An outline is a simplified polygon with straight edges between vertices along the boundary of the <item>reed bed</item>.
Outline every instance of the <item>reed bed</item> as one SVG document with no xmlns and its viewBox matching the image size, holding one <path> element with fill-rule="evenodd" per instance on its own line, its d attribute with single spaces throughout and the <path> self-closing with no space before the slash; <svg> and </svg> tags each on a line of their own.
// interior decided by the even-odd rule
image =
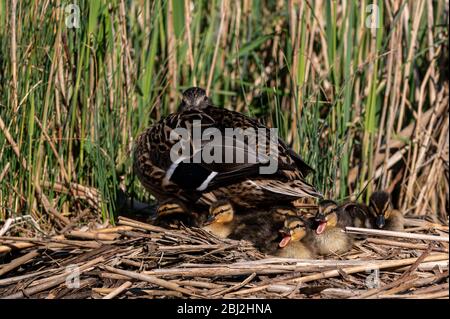
<svg viewBox="0 0 450 319">
<path fill-rule="evenodd" d="M 12 298 L 137 298 L 204 297 L 377 298 L 448 298 L 449 122 L 448 44 L 449 0 L 299 1 L 201 0 L 77 1 L 73 4 L 65 1 L 10 0 L 0 2 L 0 296 Z M 310 181 L 328 198 L 366 201 L 374 189 L 385 189 L 391 192 L 394 205 L 408 217 L 410 237 L 384 233 L 370 234 L 342 258 L 308 261 L 269 259 L 247 243 L 216 239 L 197 229 L 165 230 L 122 217 L 136 218 L 130 204 L 140 200 L 139 212 L 146 219 L 155 201 L 140 185 L 132 172 L 132 150 L 135 136 L 148 126 L 177 108 L 182 90 L 193 85 L 206 88 L 215 104 L 245 113 L 273 127 L 316 171 Z M 80 267 L 80 288 L 69 289 L 66 284 L 68 264 Z M 366 283 L 374 267 L 380 270 L 381 287 L 369 289 Z"/>
<path fill-rule="evenodd" d="M 64 235 L 47 238 L 0 237 L 0 251 L 11 250 L 12 254 L 9 261 L 0 268 L 0 298 L 45 298 L 49 299 L 78 298 L 110 299 L 116 298 L 374 298 L 412 299 L 435 298 L 448 298 L 448 226 L 441 226 L 419 220 L 410 219 L 405 233 L 415 238 L 401 238 L 397 232 L 382 231 L 375 237 L 371 234 L 363 240 L 357 241 L 352 250 L 344 255 L 312 260 L 277 258 L 263 255 L 248 242 L 217 238 L 200 229 L 186 228 L 170 230 L 122 217 L 116 227 L 68 232 Z M 366 229 L 351 229 L 361 234 L 371 233 Z"/>
</svg>

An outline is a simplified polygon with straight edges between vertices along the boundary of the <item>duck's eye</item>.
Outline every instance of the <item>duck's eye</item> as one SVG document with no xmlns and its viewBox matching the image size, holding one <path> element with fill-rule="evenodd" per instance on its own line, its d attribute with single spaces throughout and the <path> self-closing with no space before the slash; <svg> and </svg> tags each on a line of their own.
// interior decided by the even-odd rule
<svg viewBox="0 0 450 319">
<path fill-rule="evenodd" d="M 206 96 L 204 96 L 203 99 L 204 101 L 208 101 L 208 97 Z"/>
</svg>

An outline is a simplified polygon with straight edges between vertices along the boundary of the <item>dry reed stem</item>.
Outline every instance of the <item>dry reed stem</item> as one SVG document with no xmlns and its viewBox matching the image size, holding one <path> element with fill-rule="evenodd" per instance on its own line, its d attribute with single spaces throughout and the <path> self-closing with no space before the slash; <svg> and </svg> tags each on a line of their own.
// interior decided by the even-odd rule
<svg viewBox="0 0 450 319">
<path fill-rule="evenodd" d="M 68 274 L 63 274 L 55 279 L 46 283 L 41 284 L 36 286 L 32 288 L 28 288 L 14 294 L 4 297 L 4 299 L 16 299 L 23 298 L 27 296 L 30 296 L 45 290 L 56 286 L 61 284 L 66 281 Z M 104 261 L 104 258 L 101 256 L 89 262 L 81 266 L 80 266 L 78 270 L 80 274 L 90 268 Z"/>
<path fill-rule="evenodd" d="M 17 78 L 18 80 L 17 69 L 17 52 L 16 29 L 17 5 L 17 0 L 11 0 L 10 5 L 11 5 L 10 22 L 11 48 L 10 46 L 11 62 L 11 69 L 12 79 L 11 83 L 12 91 L 12 105 L 14 114 L 16 114 L 18 110 L 18 85 Z M 1 123 L 0 126 L 1 128 Z"/>
<path fill-rule="evenodd" d="M 132 283 L 129 281 L 127 281 L 117 288 L 108 293 L 103 299 L 112 299 L 116 297 L 126 290 L 127 289 L 132 286 Z"/>
<path fill-rule="evenodd" d="M 413 234 L 405 232 L 400 232 L 383 230 L 373 229 L 369 229 L 353 227 L 346 227 L 346 232 L 354 234 L 360 234 L 379 235 L 399 238 L 403 238 L 423 240 L 430 241 L 449 242 L 449 237 L 430 235 L 417 234 Z"/>
<path fill-rule="evenodd" d="M 339 257 L 343 260 L 328 259 L 313 260 L 286 259 L 277 257 L 260 259 L 261 255 L 242 242 L 216 239 L 199 230 L 186 228 L 162 231 L 157 227 L 121 218 L 122 222 L 133 224 L 124 231 L 123 226 L 111 228 L 109 232 L 90 230 L 88 237 L 96 235 L 119 236 L 113 241 L 69 241 L 63 236 L 47 239 L 6 236 L 0 238 L 4 242 L 12 241 L 26 243 L 30 241 L 41 246 L 52 247 L 41 260 L 38 256 L 27 261 L 27 268 L 30 274 L 23 275 L 24 267 L 16 267 L 7 271 L 11 278 L 0 279 L 0 285 L 4 292 L 2 296 L 9 298 L 22 298 L 22 293 L 31 297 L 62 298 L 66 296 L 72 298 L 98 298 L 110 294 L 111 298 L 127 291 L 121 298 L 161 298 L 165 297 L 214 298 L 232 298 L 244 296 L 268 298 L 295 298 L 304 297 L 307 290 L 312 290 L 306 294 L 324 297 L 349 297 L 366 293 L 363 277 L 367 269 L 387 270 L 382 273 L 383 289 L 374 294 L 372 290 L 369 297 L 390 296 L 397 299 L 400 293 L 410 295 L 412 289 L 423 287 L 428 288 L 419 294 L 432 296 L 441 291 L 429 288 L 448 278 L 448 270 L 442 273 L 442 269 L 448 269 L 448 253 L 423 255 L 419 258 L 414 257 L 420 247 L 395 247 L 395 252 L 364 240 L 348 254 Z M 66 269 L 70 265 L 78 266 L 83 276 L 80 281 L 80 288 L 73 292 L 61 285 L 67 276 Z M 336 288 L 349 287 L 354 291 L 328 291 L 321 293 L 321 289 L 313 288 L 323 286 Z M 99 255 L 102 259 L 100 269 L 89 271 L 91 264 Z M 32 247 L 23 254 L 42 251 Z M 18 292 L 16 286 L 27 286 L 24 292 Z M 94 284 L 97 288 L 100 280 L 104 285 L 101 289 L 93 289 Z M 132 283 L 121 287 L 124 280 Z M 21 257 L 10 263 L 17 265 Z M 42 273 L 41 268 L 46 265 L 48 269 Z M 89 248 L 93 244 L 97 245 L 97 249 Z M 164 289 L 154 288 L 148 284 L 158 286 Z M 388 260 L 394 256 L 399 260 Z M 358 272 L 360 276 L 349 276 Z M 36 268 L 36 260 L 41 261 Z M 0 267 L 3 272 L 6 266 Z"/>
<path fill-rule="evenodd" d="M 306 283 L 312 281 L 340 276 L 342 272 L 346 274 L 351 274 L 360 272 L 364 272 L 368 270 L 376 268 L 380 270 L 382 269 L 393 268 L 412 264 L 416 262 L 417 258 L 406 258 L 408 259 L 396 260 L 370 261 L 365 265 L 361 266 L 357 266 L 346 268 L 341 269 L 343 270 L 332 270 L 297 278 L 289 279 L 281 281 L 283 283 Z M 234 293 L 237 295 L 243 295 L 253 293 L 258 291 L 265 290 L 270 284 L 260 286 L 241 291 Z M 447 259 L 449 255 L 437 254 L 426 258 L 425 261 L 431 261 Z"/>
<path fill-rule="evenodd" d="M 209 95 L 212 83 L 214 72 L 215 67 L 221 38 L 223 35 L 223 31 L 227 12 L 226 8 L 228 7 L 228 0 L 222 0 L 221 3 L 221 15 L 219 27 L 217 34 L 216 42 L 214 50 L 213 58 L 211 63 L 206 90 L 206 94 Z"/>
<path fill-rule="evenodd" d="M 35 251 L 32 251 L 20 257 L 15 259 L 8 264 L 4 265 L 0 270 L 0 277 L 4 275 L 10 271 L 18 267 L 19 267 L 27 262 L 32 259 L 39 255 L 39 252 Z"/>
<path fill-rule="evenodd" d="M 135 279 L 148 282 L 155 285 L 160 286 L 167 289 L 176 291 L 186 295 L 189 295 L 195 297 L 202 297 L 192 293 L 188 290 L 180 287 L 178 284 L 168 281 L 157 278 L 156 277 L 147 275 L 119 269 L 105 265 L 104 268 L 109 271 L 115 273 L 129 277 Z"/>
</svg>

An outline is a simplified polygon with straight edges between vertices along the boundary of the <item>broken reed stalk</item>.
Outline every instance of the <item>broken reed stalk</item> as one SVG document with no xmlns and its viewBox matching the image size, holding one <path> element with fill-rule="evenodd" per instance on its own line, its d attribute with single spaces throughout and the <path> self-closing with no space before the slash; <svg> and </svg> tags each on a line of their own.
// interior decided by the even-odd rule
<svg viewBox="0 0 450 319">
<path fill-rule="evenodd" d="M 413 243 L 396 241 L 383 239 L 375 238 L 367 238 L 367 242 L 379 245 L 383 245 L 399 247 L 404 248 L 415 249 L 424 250 L 428 249 L 428 245 L 426 244 L 417 244 Z M 441 247 L 432 247 L 432 251 L 436 251 L 448 253 L 449 251 L 448 249 Z"/>
<path fill-rule="evenodd" d="M 351 227 L 346 227 L 346 232 L 353 234 L 362 234 L 375 235 L 392 237 L 412 239 L 431 241 L 449 242 L 449 237 L 447 236 L 423 235 L 425 234 L 415 234 L 403 232 L 392 231 L 363 228 Z"/>
<path fill-rule="evenodd" d="M 346 274 L 350 274 L 367 271 L 367 270 L 380 269 L 378 270 L 392 268 L 403 266 L 410 265 L 416 262 L 417 258 L 406 258 L 408 259 L 394 260 L 372 261 L 368 261 L 366 265 L 350 267 L 336 270 L 332 270 L 314 274 L 302 277 L 294 278 L 278 281 L 277 280 L 277 284 L 282 283 L 304 283 L 312 281 L 340 276 L 342 271 Z M 233 294 L 239 295 L 243 295 L 248 294 L 267 289 L 271 284 L 266 284 L 264 285 L 236 292 Z M 427 257 L 424 261 L 433 261 L 444 260 L 448 259 L 448 254 L 436 254 Z"/>
<path fill-rule="evenodd" d="M 15 259 L 8 264 L 4 265 L 0 270 L 0 277 L 12 270 L 18 267 L 19 267 L 40 254 L 38 251 L 32 251 L 28 253 L 27 254 Z"/>
<path fill-rule="evenodd" d="M 55 278 L 51 281 L 49 281 L 31 288 L 28 288 L 11 295 L 5 297 L 2 299 L 18 299 L 30 296 L 54 287 L 59 285 L 65 282 L 70 273 L 64 273 Z M 99 263 L 104 262 L 105 259 L 101 256 L 84 264 L 80 266 L 78 269 L 79 274 L 96 265 Z"/>
<path fill-rule="evenodd" d="M 16 242 L 14 243 L 9 243 L 6 245 L 0 245 L 0 254 L 5 253 L 7 253 L 13 250 L 19 250 L 32 247 L 36 245 L 35 243 L 25 242 Z"/>
<path fill-rule="evenodd" d="M 147 275 L 120 269 L 105 265 L 104 268 L 109 271 L 115 273 L 129 277 L 135 279 L 148 282 L 155 285 L 171 290 L 179 292 L 183 294 L 195 297 L 204 298 L 204 297 L 192 293 L 188 290 L 181 287 L 175 283 Z"/>
<path fill-rule="evenodd" d="M 108 234 L 96 232 L 88 232 L 76 231 L 74 230 L 69 232 L 64 236 L 70 237 L 84 239 L 97 240 L 112 241 L 118 238 L 120 235 L 116 233 L 117 234 Z"/>
<path fill-rule="evenodd" d="M 109 293 L 102 299 L 112 299 L 116 297 L 126 290 L 127 289 L 132 286 L 132 283 L 129 281 L 127 281 L 120 286 Z"/>
<path fill-rule="evenodd" d="M 12 284 L 34 277 L 42 275 L 51 271 L 47 270 L 41 270 L 43 271 L 39 271 L 23 275 L 13 277 L 2 279 L 0 279 L 0 286 L 4 286 Z"/>
<path fill-rule="evenodd" d="M 8 241 L 4 243 L 4 245 L 0 246 L 0 253 L 2 250 L 9 251 L 7 248 L 12 248 L 8 246 L 12 246 L 14 248 L 21 249 L 30 247 L 36 245 L 41 245 L 49 247 L 74 246 L 84 248 L 91 248 L 93 249 L 98 248 L 103 244 L 99 242 L 91 240 L 92 241 L 85 241 L 73 240 L 61 239 L 60 240 L 61 236 L 56 236 L 48 239 L 30 238 L 15 237 L 11 237 L 1 236 L 0 241 Z M 108 241 L 104 241 L 104 243 L 109 243 Z M 30 244 L 28 247 L 25 243 Z"/>
<path fill-rule="evenodd" d="M 221 290 L 212 295 L 213 296 L 217 296 L 226 294 L 239 289 L 242 287 L 243 287 L 249 283 L 256 277 L 256 273 L 253 272 L 250 276 L 249 276 L 243 281 L 242 282 L 232 286 L 233 287 L 226 288 L 228 289 Z"/>
<path fill-rule="evenodd" d="M 404 272 L 398 279 L 382 287 L 372 289 L 364 293 L 352 298 L 367 298 L 375 295 L 385 290 L 394 288 L 411 281 L 411 279 L 417 279 L 417 276 L 411 274 L 420 264 L 420 263 L 424 261 L 431 251 L 431 247 L 423 253 L 412 265 L 409 269 Z"/>
</svg>

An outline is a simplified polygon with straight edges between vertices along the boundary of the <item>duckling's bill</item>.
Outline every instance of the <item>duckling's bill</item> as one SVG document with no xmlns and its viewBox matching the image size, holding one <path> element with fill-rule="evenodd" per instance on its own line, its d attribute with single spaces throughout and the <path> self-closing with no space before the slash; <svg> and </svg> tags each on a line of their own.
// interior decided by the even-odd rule
<svg viewBox="0 0 450 319">
<path fill-rule="evenodd" d="M 282 248 L 286 247 L 291 240 L 291 236 L 290 235 L 286 235 L 288 236 L 282 237 L 284 238 L 280 241 L 279 246 L 281 248 Z"/>
<path fill-rule="evenodd" d="M 318 235 L 322 234 L 325 230 L 327 226 L 327 219 L 325 215 L 320 213 L 316 215 L 315 220 L 318 225 L 315 231 L 317 235 Z"/>
<path fill-rule="evenodd" d="M 291 241 L 292 237 L 291 233 L 289 229 L 282 229 L 280 232 L 283 237 L 279 244 L 279 247 L 282 248 L 286 247 L 289 243 Z"/>
<path fill-rule="evenodd" d="M 321 221 L 316 229 L 316 234 L 319 235 L 323 233 L 325 231 L 327 223 L 326 221 L 322 221 L 322 223 Z"/>
</svg>

